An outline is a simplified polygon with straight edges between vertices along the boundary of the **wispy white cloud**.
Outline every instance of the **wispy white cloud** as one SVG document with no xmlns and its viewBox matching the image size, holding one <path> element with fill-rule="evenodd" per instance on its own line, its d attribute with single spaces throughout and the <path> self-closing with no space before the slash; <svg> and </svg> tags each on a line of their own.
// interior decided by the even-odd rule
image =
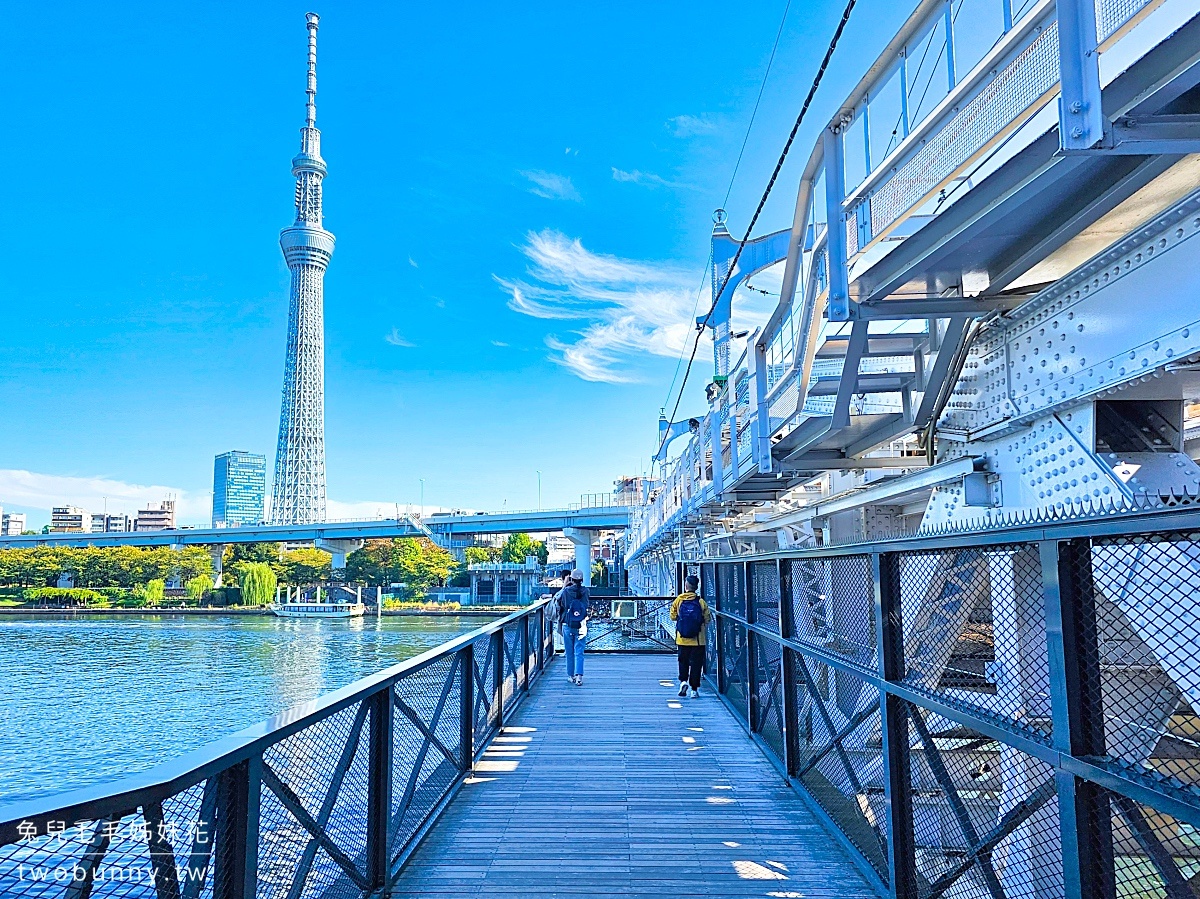
<svg viewBox="0 0 1200 899">
<path fill-rule="evenodd" d="M 419 268 L 418 264 L 411 255 L 408 257 L 408 261 L 411 267 Z"/>
<path fill-rule="evenodd" d="M 685 187 L 681 183 L 668 180 L 659 175 L 638 170 L 626 171 L 612 166 L 613 179 L 618 182 L 672 188 Z"/>
<path fill-rule="evenodd" d="M 509 296 L 509 308 L 534 318 L 580 322 L 582 326 L 567 338 L 552 334 L 545 339 L 554 360 L 585 380 L 614 383 L 638 381 L 637 362 L 647 354 L 674 358 L 687 346 L 695 327 L 692 315 L 696 303 L 697 273 L 677 265 L 647 263 L 589 251 L 580 242 L 555 231 L 530 232 L 521 249 L 529 261 L 526 279 L 495 278 Z"/>
<path fill-rule="evenodd" d="M 393 328 L 391 332 L 384 337 L 385 341 L 394 346 L 405 348 L 412 348 L 416 346 L 413 342 L 409 341 L 400 334 L 397 328 Z"/>
<path fill-rule="evenodd" d="M 714 133 L 718 128 L 717 123 L 707 115 L 696 116 L 686 114 L 673 117 L 667 120 L 666 126 L 675 137 L 685 138 Z"/>
<path fill-rule="evenodd" d="M 497 340 L 492 340 L 491 343 L 494 347 L 505 348 L 509 347 L 509 344 L 505 342 Z"/>
<path fill-rule="evenodd" d="M 55 506 L 74 505 L 92 512 L 101 512 L 106 508 L 110 513 L 135 515 L 138 509 L 173 497 L 176 501 L 177 520 L 181 523 L 207 522 L 211 516 L 211 493 L 185 490 L 167 485 L 138 485 L 102 476 L 67 476 L 0 468 L 0 505 L 18 506 L 48 511 Z"/>
<path fill-rule="evenodd" d="M 562 200 L 568 200 L 578 202 L 583 200 L 569 177 L 553 173 L 537 170 L 519 172 L 522 176 L 531 182 L 532 186 L 528 188 L 530 193 L 547 199 Z"/>
</svg>

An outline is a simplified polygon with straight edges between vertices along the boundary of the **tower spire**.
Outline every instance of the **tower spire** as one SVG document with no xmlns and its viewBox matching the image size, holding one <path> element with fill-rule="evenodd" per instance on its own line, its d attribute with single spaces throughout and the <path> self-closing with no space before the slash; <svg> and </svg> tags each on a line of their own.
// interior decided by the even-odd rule
<svg viewBox="0 0 1200 899">
<path fill-rule="evenodd" d="M 317 35 L 319 24 L 319 15 L 310 11 L 306 16 L 308 35 L 308 50 L 306 100 L 306 128 L 315 128 L 316 118 L 316 69 Z"/>
<path fill-rule="evenodd" d="M 292 161 L 295 190 L 296 217 L 293 224 L 281 232 L 280 242 L 291 276 L 289 319 L 282 402 L 272 496 L 271 521 L 290 524 L 322 522 L 326 512 L 324 424 L 324 371 L 323 278 L 334 248 L 334 237 L 322 225 L 322 182 L 328 171 L 320 152 L 320 133 L 316 126 L 316 40 L 319 18 L 316 13 L 306 13 L 308 40 L 305 125 L 301 130 L 301 151 Z"/>
</svg>

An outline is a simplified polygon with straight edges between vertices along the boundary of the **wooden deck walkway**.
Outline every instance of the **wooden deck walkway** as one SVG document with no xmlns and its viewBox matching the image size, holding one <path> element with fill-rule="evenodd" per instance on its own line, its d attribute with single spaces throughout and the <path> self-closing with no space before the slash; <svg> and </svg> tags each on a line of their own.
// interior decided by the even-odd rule
<svg viewBox="0 0 1200 899">
<path fill-rule="evenodd" d="M 562 660 L 557 660 L 499 737 L 401 874 L 395 895 L 454 897 L 702 896 L 865 899 L 876 896 L 841 849 L 755 747 L 718 697 L 677 698 L 672 656 L 588 654 L 584 687 L 568 685 Z"/>
</svg>

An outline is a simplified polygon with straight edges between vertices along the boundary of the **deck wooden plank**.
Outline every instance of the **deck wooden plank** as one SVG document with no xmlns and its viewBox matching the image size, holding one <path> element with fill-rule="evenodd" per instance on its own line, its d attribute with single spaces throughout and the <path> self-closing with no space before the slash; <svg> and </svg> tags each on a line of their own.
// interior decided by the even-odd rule
<svg viewBox="0 0 1200 899">
<path fill-rule="evenodd" d="M 744 896 L 819 899 L 871 899 L 875 894 L 842 850 L 758 750 L 716 696 L 680 700 L 675 694 L 672 657 L 589 654 L 584 687 L 569 686 L 559 659 L 483 757 L 478 768 L 412 858 L 397 883 L 396 895 L 419 895 L 447 899 L 474 897 L 560 896 L 581 899 L 593 896 Z"/>
</svg>

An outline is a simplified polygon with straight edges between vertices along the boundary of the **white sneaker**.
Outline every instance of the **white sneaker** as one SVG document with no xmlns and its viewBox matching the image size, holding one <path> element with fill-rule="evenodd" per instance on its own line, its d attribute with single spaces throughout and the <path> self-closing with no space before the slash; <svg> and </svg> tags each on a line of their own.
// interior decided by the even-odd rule
<svg viewBox="0 0 1200 899">
<path fill-rule="evenodd" d="M 698 690 L 694 689 L 693 688 L 690 692 L 690 698 L 697 698 L 699 695 Z"/>
<path fill-rule="evenodd" d="M 577 675 L 575 679 L 575 685 L 581 687 L 583 683 L 583 679 L 582 675 Z"/>
<path fill-rule="evenodd" d="M 680 682 L 678 694 L 679 697 L 683 697 L 687 695 L 688 687 L 687 682 Z"/>
</svg>

